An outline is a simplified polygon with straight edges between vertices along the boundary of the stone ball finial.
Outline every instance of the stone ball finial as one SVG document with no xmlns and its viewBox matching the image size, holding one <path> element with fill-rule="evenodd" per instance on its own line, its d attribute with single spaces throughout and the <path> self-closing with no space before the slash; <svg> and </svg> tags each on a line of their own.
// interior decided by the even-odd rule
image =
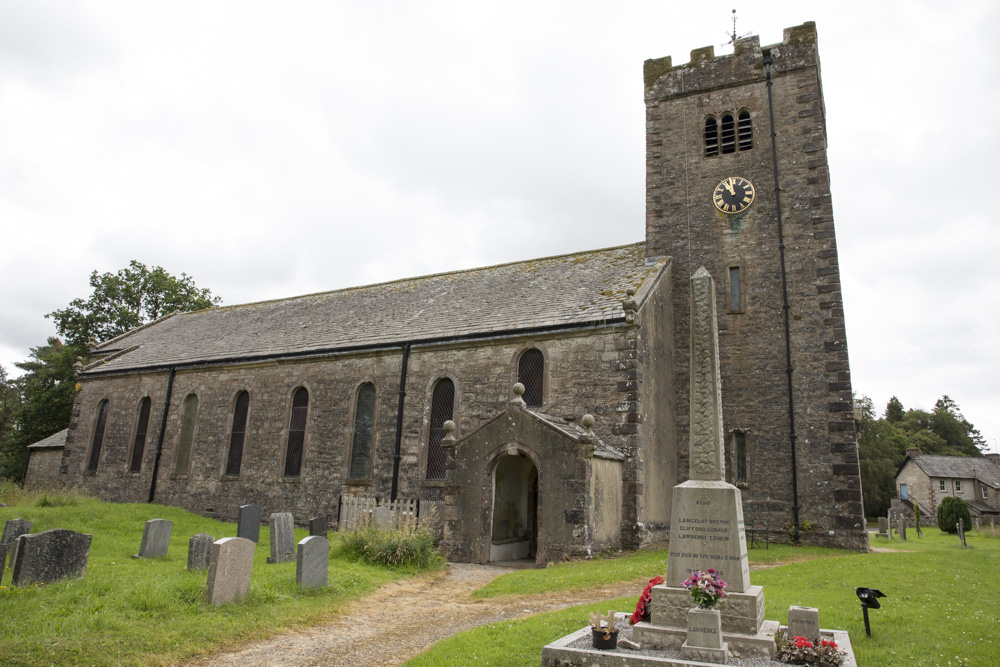
<svg viewBox="0 0 1000 667">
<path fill-rule="evenodd" d="M 526 389 L 523 383 L 518 382 L 513 385 L 513 391 L 516 396 L 521 397 L 525 393 Z"/>
<path fill-rule="evenodd" d="M 443 424 L 443 429 L 448 435 L 456 430 L 456 423 L 452 420 L 446 420 Z"/>
<path fill-rule="evenodd" d="M 581 422 L 584 427 L 588 429 L 592 428 L 596 422 L 595 418 L 589 413 L 582 416 Z"/>
<path fill-rule="evenodd" d="M 636 289 L 631 287 L 626 289 L 626 295 L 630 297 L 633 297 L 636 293 Z"/>
</svg>

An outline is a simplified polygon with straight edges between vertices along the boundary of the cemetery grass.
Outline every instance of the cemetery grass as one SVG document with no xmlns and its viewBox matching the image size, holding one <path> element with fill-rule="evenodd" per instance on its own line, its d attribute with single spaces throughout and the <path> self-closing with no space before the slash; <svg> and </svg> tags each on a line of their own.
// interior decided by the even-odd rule
<svg viewBox="0 0 1000 667">
<path fill-rule="evenodd" d="M 421 571 L 414 567 L 387 568 L 344 559 L 337 534 L 331 533 L 330 585 L 325 588 L 301 592 L 295 585 L 295 561 L 268 565 L 265 558 L 270 554 L 268 529 L 264 526 L 255 553 L 251 586 L 246 600 L 214 608 L 205 601 L 206 571 L 186 571 L 188 539 L 198 532 L 210 533 L 215 539 L 236 536 L 236 525 L 205 518 L 174 508 L 159 505 L 106 503 L 73 495 L 26 495 L 8 488 L 0 488 L 0 501 L 12 506 L 0 508 L 0 527 L 7 519 L 24 518 L 33 521 L 32 533 L 54 528 L 69 528 L 94 535 L 85 577 L 18 589 L 11 584 L 12 571 L 7 567 L 0 585 L 0 661 L 4 665 L 166 665 L 190 660 L 270 636 L 279 630 L 314 625 L 334 616 L 347 601 L 359 598 L 384 583 Z M 131 559 L 138 550 L 145 520 L 164 518 L 174 523 L 167 557 L 153 559 Z M 296 542 L 309 534 L 305 529 L 295 529 Z"/>
<path fill-rule="evenodd" d="M 968 548 L 963 549 L 955 536 L 944 534 L 936 528 L 924 529 L 925 537 L 904 542 L 872 539 L 872 547 L 890 548 L 894 551 L 862 554 L 836 550 L 832 555 L 755 571 L 750 575 L 754 584 L 764 585 L 766 618 L 785 623 L 789 605 L 819 607 L 821 627 L 848 631 L 858 664 L 887 666 L 932 665 L 965 665 L 988 666 L 998 664 L 995 631 L 1000 619 L 1000 570 L 996 566 L 1000 553 L 1000 541 L 993 536 L 967 532 Z M 538 665 L 543 646 L 587 625 L 588 612 L 614 610 L 632 612 L 637 601 L 637 595 L 484 626 L 450 637 L 406 664 L 412 667 L 439 665 Z M 869 610 L 872 636 L 866 638 L 862 614 L 854 589 L 861 586 L 877 588 L 887 594 L 880 610 Z M 665 575 L 664 561 L 647 561 L 648 555 L 641 553 L 632 557 L 650 565 L 642 576 Z M 587 568 L 590 562 L 564 566 Z M 751 550 L 751 560 L 761 550 Z"/>
</svg>

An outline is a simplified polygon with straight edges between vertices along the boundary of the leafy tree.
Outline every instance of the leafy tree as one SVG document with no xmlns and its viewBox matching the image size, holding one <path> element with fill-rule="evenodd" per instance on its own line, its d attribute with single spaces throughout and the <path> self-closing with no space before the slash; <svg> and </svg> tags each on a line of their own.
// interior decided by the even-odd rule
<svg viewBox="0 0 1000 667">
<path fill-rule="evenodd" d="M 21 403 L 16 410 L 14 428 L 9 437 L 5 437 L 0 455 L 0 477 L 20 478 L 27 458 L 27 446 L 67 427 L 69 423 L 75 392 L 75 375 L 73 366 L 82 350 L 72 346 L 64 345 L 56 338 L 49 338 L 46 345 L 31 349 L 31 359 L 14 365 L 27 372 L 18 380 L 21 396 Z"/>
<path fill-rule="evenodd" d="M 902 404 L 896 396 L 892 396 L 886 406 L 884 414 L 884 419 L 891 423 L 901 422 L 904 417 L 904 409 Z"/>
<path fill-rule="evenodd" d="M 972 521 L 968 506 L 965 501 L 954 496 L 949 496 L 944 498 L 938 507 L 937 518 L 938 526 L 942 531 L 953 534 L 957 533 L 957 525 L 960 518 L 963 520 L 965 529 L 969 531 L 972 527 Z"/>
<path fill-rule="evenodd" d="M 95 270 L 89 279 L 93 292 L 87 300 L 76 298 L 65 308 L 46 315 L 54 319 L 58 333 L 66 337 L 68 345 L 84 347 L 92 340 L 105 341 L 129 331 L 175 310 L 188 311 L 212 307 L 222 301 L 219 297 L 213 297 L 209 288 L 197 288 L 192 277 L 184 273 L 178 278 L 168 273 L 161 267 L 155 265 L 152 269 L 133 259 L 129 266 L 114 273 L 99 274 Z"/>
<path fill-rule="evenodd" d="M 21 390 L 21 383 L 17 380 L 10 379 L 5 368 L 0 365 L 0 462 L 4 459 L 9 447 L 13 447 L 13 439 L 17 433 L 15 422 L 22 403 Z M 4 476 L 1 471 L 0 476 Z"/>
</svg>

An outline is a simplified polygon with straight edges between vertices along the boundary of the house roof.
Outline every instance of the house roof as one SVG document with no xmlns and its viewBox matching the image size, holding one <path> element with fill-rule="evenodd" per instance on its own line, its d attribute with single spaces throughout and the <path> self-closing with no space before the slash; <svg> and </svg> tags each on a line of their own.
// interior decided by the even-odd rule
<svg viewBox="0 0 1000 667">
<path fill-rule="evenodd" d="M 638 290 L 635 299 L 640 306 L 668 259 L 646 266 L 643 242 L 630 245 L 383 283 L 270 301 L 172 314 L 95 347 L 94 354 L 103 357 L 84 368 L 84 375 L 311 354 L 433 340 L 491 335 L 503 332 L 568 327 L 623 321 L 627 288 Z"/>
<path fill-rule="evenodd" d="M 936 477 L 966 479 L 977 479 L 996 488 L 1000 488 L 1000 467 L 992 463 L 989 459 L 982 457 L 915 455 L 910 454 L 909 458 L 929 477 Z"/>
<path fill-rule="evenodd" d="M 68 433 L 68 429 L 64 429 L 36 442 L 28 445 L 28 449 L 62 448 L 65 447 L 66 438 Z"/>
</svg>

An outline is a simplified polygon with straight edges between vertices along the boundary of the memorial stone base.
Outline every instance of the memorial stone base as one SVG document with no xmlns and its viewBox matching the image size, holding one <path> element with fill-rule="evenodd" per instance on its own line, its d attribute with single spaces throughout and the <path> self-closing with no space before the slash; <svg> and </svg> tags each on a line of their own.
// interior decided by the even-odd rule
<svg viewBox="0 0 1000 667">
<path fill-rule="evenodd" d="M 750 585 L 745 593 L 730 592 L 716 605 L 721 614 L 723 632 L 753 635 L 758 633 L 764 621 L 765 610 L 763 587 Z M 651 588 L 650 622 L 655 626 L 685 627 L 687 623 L 687 615 L 692 606 L 691 593 L 686 589 L 660 585 Z"/>
</svg>

